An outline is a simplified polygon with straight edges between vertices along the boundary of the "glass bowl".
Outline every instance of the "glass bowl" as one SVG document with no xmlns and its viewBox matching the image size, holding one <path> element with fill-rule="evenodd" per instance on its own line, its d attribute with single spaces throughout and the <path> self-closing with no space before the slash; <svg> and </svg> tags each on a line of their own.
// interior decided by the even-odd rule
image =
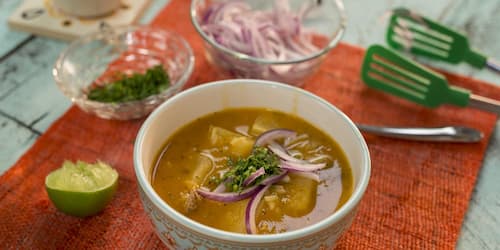
<svg viewBox="0 0 500 250">
<path fill-rule="evenodd" d="M 346 24 L 346 17 L 342 0 L 290 0 L 286 1 L 252 0 L 192 0 L 190 9 L 191 21 L 197 32 L 203 38 L 206 58 L 224 78 L 251 78 L 277 81 L 299 86 L 319 68 L 327 53 L 337 45 L 344 33 Z M 289 56 L 270 55 L 268 46 L 276 52 L 276 47 L 270 44 L 277 40 L 274 35 L 270 35 L 269 27 L 279 27 L 274 30 L 281 36 L 280 44 L 284 44 L 285 48 L 292 48 L 292 52 L 287 54 Z M 305 46 L 306 50 L 295 47 L 296 43 L 290 45 L 289 40 L 302 39 L 305 36 L 317 48 L 311 49 Z M 257 17 L 256 12 L 260 12 L 260 16 L 266 16 L 264 21 L 250 22 Z M 282 35 L 287 29 L 292 30 L 286 35 Z M 258 38 L 265 45 L 259 44 Z"/>
<path fill-rule="evenodd" d="M 128 26 L 106 29 L 80 38 L 72 42 L 59 56 L 53 69 L 53 75 L 57 85 L 64 95 L 68 97 L 81 109 L 102 118 L 124 120 L 139 118 L 148 114 L 160 104 L 170 97 L 181 91 L 193 71 L 194 63 L 194 58 L 192 50 L 188 43 L 179 35 L 170 31 L 152 27 L 142 26 Z M 135 73 L 145 73 L 148 68 L 162 64 L 170 79 L 170 86 L 156 95 L 149 96 L 141 100 L 115 103 L 110 103 L 94 101 L 87 98 L 87 93 L 93 86 L 106 84 L 115 81 L 118 75 L 131 75 Z"/>
</svg>

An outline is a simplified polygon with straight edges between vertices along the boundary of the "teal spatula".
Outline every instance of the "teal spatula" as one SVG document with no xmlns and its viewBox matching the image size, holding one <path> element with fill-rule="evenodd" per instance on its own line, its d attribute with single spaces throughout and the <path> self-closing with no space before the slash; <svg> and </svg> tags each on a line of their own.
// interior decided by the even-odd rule
<svg viewBox="0 0 500 250">
<path fill-rule="evenodd" d="M 500 64 L 492 59 L 485 56 L 469 47 L 468 39 L 461 33 L 453 30 L 407 9 L 403 8 L 398 8 L 393 11 L 388 28 L 386 37 L 388 45 L 396 49 L 405 49 L 415 54 L 426 56 L 435 59 L 455 64 L 464 61 L 478 68 L 482 68 L 486 67 L 500 74 Z"/>
<path fill-rule="evenodd" d="M 396 51 L 377 45 L 372 45 L 366 52 L 361 71 L 361 76 L 364 82 L 369 86 L 406 99 L 425 106 L 433 108 L 445 104 L 451 104 L 462 107 L 473 107 L 500 114 L 500 101 L 495 100 L 473 94 L 468 90 L 455 86 L 449 86 L 444 76 L 421 65 L 401 55 Z"/>
</svg>

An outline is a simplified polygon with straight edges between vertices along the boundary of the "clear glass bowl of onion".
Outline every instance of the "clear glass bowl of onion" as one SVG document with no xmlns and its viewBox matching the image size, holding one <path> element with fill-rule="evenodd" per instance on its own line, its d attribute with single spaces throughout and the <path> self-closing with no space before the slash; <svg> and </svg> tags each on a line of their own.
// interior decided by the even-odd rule
<svg viewBox="0 0 500 250">
<path fill-rule="evenodd" d="M 205 47 L 205 54 L 209 62 L 226 78 L 247 78 L 271 80 L 290 84 L 301 87 L 307 79 L 316 72 L 328 52 L 337 45 L 344 33 L 346 24 L 346 17 L 342 1 L 338 0 L 215 0 L 192 0 L 190 12 L 192 22 L 199 35 L 203 38 Z"/>
</svg>

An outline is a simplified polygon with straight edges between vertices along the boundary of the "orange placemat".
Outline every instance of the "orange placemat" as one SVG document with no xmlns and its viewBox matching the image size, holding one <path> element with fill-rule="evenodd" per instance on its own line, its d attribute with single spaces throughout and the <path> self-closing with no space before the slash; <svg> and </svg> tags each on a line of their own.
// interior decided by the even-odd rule
<svg viewBox="0 0 500 250">
<path fill-rule="evenodd" d="M 339 242 L 338 249 L 388 249 L 393 248 L 412 249 L 454 249 L 471 194 L 488 142 L 496 121 L 496 116 L 475 110 L 447 107 L 431 110 L 413 104 L 366 88 L 359 78 L 360 65 L 364 53 L 362 49 L 341 43 L 327 58 L 321 70 L 303 87 L 336 105 L 355 121 L 376 124 L 431 126 L 447 124 L 459 124 L 477 128 L 483 131 L 486 137 L 480 144 L 441 144 L 410 142 L 365 135 L 372 158 L 372 178 L 353 225 Z M 87 249 L 92 248 L 147 249 L 163 247 L 145 213 L 139 200 L 132 159 L 133 145 L 136 134 L 143 120 L 124 122 L 103 120 L 84 113 L 76 107 L 72 107 L 42 135 L 28 152 L 0 178 L 0 247 L 6 248 L 41 249 Z M 59 167 L 65 159 L 92 161 L 100 159 L 113 165 L 120 173 L 119 188 L 116 196 L 108 207 L 99 215 L 85 219 L 74 218 L 58 212 L 50 202 L 44 189 L 44 178 L 52 170 Z M 196 67 L 188 86 L 218 79 L 204 58 L 201 41 L 190 24 L 188 13 L 189 0 L 173 0 L 151 24 L 177 31 L 191 43 L 196 55 Z M 451 81 L 470 89 L 479 94 L 500 99 L 500 88 L 468 78 L 454 75 L 447 75 Z"/>
</svg>

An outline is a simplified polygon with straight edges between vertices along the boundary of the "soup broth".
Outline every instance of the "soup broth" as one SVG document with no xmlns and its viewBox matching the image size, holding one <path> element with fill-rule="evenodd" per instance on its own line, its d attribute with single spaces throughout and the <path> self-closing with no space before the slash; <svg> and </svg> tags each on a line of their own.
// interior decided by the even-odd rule
<svg viewBox="0 0 500 250">
<path fill-rule="evenodd" d="M 201 195 L 200 189 L 214 193 L 231 191 L 232 185 L 236 178 L 230 177 L 224 178 L 230 170 L 257 152 L 254 144 L 259 135 L 277 128 L 295 131 L 295 137 L 277 139 L 276 143 L 300 163 L 309 162 L 313 165 L 324 164 L 325 168 L 315 171 L 288 171 L 284 177 L 266 189 L 255 210 L 255 219 L 256 233 L 262 234 L 279 233 L 298 229 L 315 223 L 330 215 L 347 201 L 353 191 L 353 179 L 350 165 L 344 153 L 338 144 L 325 133 L 297 116 L 273 110 L 253 108 L 240 108 L 220 111 L 201 117 L 179 129 L 167 140 L 157 158 L 152 175 L 152 186 L 162 199 L 175 209 L 186 216 L 205 225 L 223 230 L 239 233 L 248 233 L 245 215 L 250 198 L 232 202 L 214 200 Z M 256 178 L 253 185 L 261 188 L 266 176 L 260 176 L 261 185 Z M 252 185 L 244 186 L 232 193 L 241 194 Z M 264 146 L 266 152 L 276 159 L 280 159 Z M 284 169 L 278 169 L 282 174 Z"/>
</svg>

